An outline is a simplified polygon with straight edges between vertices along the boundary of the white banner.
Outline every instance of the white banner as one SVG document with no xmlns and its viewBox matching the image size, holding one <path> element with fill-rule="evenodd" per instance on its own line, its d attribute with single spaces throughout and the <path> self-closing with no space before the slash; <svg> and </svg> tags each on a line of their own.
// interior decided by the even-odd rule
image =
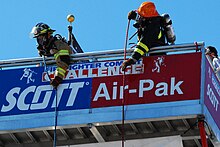
<svg viewBox="0 0 220 147">
<path fill-rule="evenodd" d="M 145 139 L 129 140 L 125 141 L 125 147 L 183 147 L 182 140 L 180 136 L 173 136 L 169 137 L 165 137 L 153 138 Z M 122 141 L 117 141 L 115 142 L 96 143 L 88 144 L 79 145 L 75 145 L 59 146 L 62 147 L 120 147 L 122 143 L 120 142 Z"/>
</svg>

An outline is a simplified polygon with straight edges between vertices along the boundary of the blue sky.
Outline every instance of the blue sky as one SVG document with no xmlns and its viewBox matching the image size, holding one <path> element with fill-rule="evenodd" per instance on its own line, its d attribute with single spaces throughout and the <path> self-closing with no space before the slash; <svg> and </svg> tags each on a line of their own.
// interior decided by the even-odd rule
<svg viewBox="0 0 220 147">
<path fill-rule="evenodd" d="M 122 49 L 124 46 L 126 26 L 127 26 L 127 13 L 131 10 L 137 9 L 144 0 L 90 0 L 1 0 L 0 3 L 0 51 L 0 60 L 22 58 L 37 57 L 38 55 L 36 48 L 36 41 L 28 36 L 34 25 L 39 22 L 45 22 L 58 33 L 67 37 L 67 27 L 69 23 L 67 22 L 66 17 L 69 14 L 74 14 L 75 20 L 73 23 L 73 31 L 79 43 L 85 52 L 89 52 L 105 50 Z M 196 41 L 204 41 L 206 46 L 211 45 L 216 46 L 220 55 L 220 28 L 219 30 L 220 22 L 220 0 L 214 0 L 209 1 L 205 0 L 177 0 L 173 1 L 163 0 L 152 0 L 156 5 L 157 9 L 160 14 L 165 13 L 169 13 L 173 21 L 173 24 L 177 38 L 176 44 L 189 43 Z M 130 36 L 136 31 L 131 25 L 130 30 Z M 136 37 L 131 41 L 132 42 L 136 42 Z"/>
</svg>

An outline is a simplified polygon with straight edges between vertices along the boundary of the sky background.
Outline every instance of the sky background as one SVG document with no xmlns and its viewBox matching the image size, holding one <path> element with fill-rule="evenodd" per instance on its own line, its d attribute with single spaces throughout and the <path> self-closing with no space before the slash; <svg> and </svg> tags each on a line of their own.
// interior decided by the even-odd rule
<svg viewBox="0 0 220 147">
<path fill-rule="evenodd" d="M 85 52 L 90 52 L 106 50 L 124 49 L 125 35 L 127 24 L 127 15 L 130 10 L 137 9 L 144 0 L 61 0 L 0 0 L 0 60 L 23 58 L 37 57 L 36 43 L 35 39 L 30 39 L 29 34 L 33 26 L 34 26 L 39 22 L 47 23 L 51 28 L 56 30 L 57 33 L 67 37 L 68 32 L 67 27 L 70 23 L 66 20 L 67 14 L 72 14 L 76 17 L 73 23 L 73 33 L 84 51 Z M 220 43 L 219 39 L 220 35 L 220 0 L 172 0 L 152 0 L 155 4 L 160 14 L 167 13 L 171 16 L 175 33 L 177 37 L 176 44 L 189 43 L 204 41 L 206 46 L 210 45 L 215 46 L 220 54 Z M 131 26 L 129 32 L 130 37 L 136 29 Z M 130 41 L 136 43 L 137 39 L 136 37 Z"/>
</svg>

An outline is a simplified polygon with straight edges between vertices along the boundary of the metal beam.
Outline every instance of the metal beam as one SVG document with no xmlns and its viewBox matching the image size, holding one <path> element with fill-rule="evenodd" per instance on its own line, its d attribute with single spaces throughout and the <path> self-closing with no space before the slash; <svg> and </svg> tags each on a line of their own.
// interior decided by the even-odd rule
<svg viewBox="0 0 220 147">
<path fill-rule="evenodd" d="M 170 120 L 165 120 L 166 125 L 167 125 L 170 130 L 170 131 L 174 131 L 175 129 L 174 128 L 169 121 Z"/>
<path fill-rule="evenodd" d="M 93 58 L 100 59 L 104 59 L 118 57 L 123 57 L 124 51 L 124 49 L 119 49 L 117 50 L 109 50 L 92 52 L 76 54 L 71 55 L 71 62 L 74 61 L 80 61 L 87 60 L 85 61 L 91 60 L 95 59 Z M 180 44 L 164 46 L 156 47 L 150 49 L 150 53 L 169 52 L 174 52 L 191 51 L 197 51 L 197 49 L 199 49 L 204 48 L 204 44 L 203 42 L 199 42 L 198 44 L 198 48 L 196 47 L 194 43 L 186 44 Z M 9 60 L 0 60 L 0 68 L 14 67 L 19 66 L 29 66 L 31 65 L 36 66 L 36 64 L 43 63 L 43 59 L 40 57 L 34 57 L 30 58 L 13 59 Z M 49 57 L 45 59 L 47 64 L 51 64 L 55 63 L 55 61 L 53 57 Z M 129 49 L 127 50 L 127 54 L 129 57 L 134 50 L 134 49 Z"/>
<path fill-rule="evenodd" d="M 77 127 L 77 129 L 79 132 L 83 137 L 84 138 L 88 138 L 88 137 L 80 127 Z"/>
<path fill-rule="evenodd" d="M 45 135 L 49 140 L 53 140 L 53 139 L 50 134 L 49 134 L 47 130 L 43 130 L 43 132 Z"/>
<path fill-rule="evenodd" d="M 198 147 L 202 147 L 202 146 L 198 139 L 194 139 L 195 142 Z"/>
<path fill-rule="evenodd" d="M 15 143 L 20 144 L 22 143 L 18 140 L 18 139 L 13 133 L 9 133 L 10 137 L 14 140 Z"/>
<path fill-rule="evenodd" d="M 154 126 L 152 123 L 153 122 L 147 122 L 148 126 L 150 127 L 153 132 L 158 132 L 158 131 Z"/>
<path fill-rule="evenodd" d="M 119 135 L 121 135 L 121 131 L 120 130 L 116 124 L 113 124 L 112 126 Z"/>
<path fill-rule="evenodd" d="M 190 126 L 187 120 L 186 119 L 182 119 L 182 120 L 184 124 L 187 128 L 190 128 Z"/>
<path fill-rule="evenodd" d="M 104 138 L 102 136 L 95 126 L 92 125 L 90 128 L 90 130 L 96 139 L 99 143 L 105 142 Z"/>
<path fill-rule="evenodd" d="M 31 133 L 32 132 L 27 131 L 24 133 L 26 133 L 29 138 L 30 138 L 32 142 L 36 143 L 37 141 L 33 136 Z"/>
<path fill-rule="evenodd" d="M 134 125 L 136 124 L 130 123 L 130 125 L 136 134 L 140 133 L 139 132 L 136 126 Z"/>
<path fill-rule="evenodd" d="M 63 137 L 64 135 L 67 140 L 70 139 L 69 135 L 67 133 L 64 129 L 60 129 L 60 130 L 63 135 Z"/>
<path fill-rule="evenodd" d="M 182 137 L 182 140 L 191 140 L 198 139 L 196 140 L 200 139 L 200 136 L 196 135 L 194 136 L 186 136 Z"/>
<path fill-rule="evenodd" d="M 111 131 L 109 128 L 108 130 L 103 126 L 99 126 L 101 133 L 102 131 L 105 135 L 106 136 L 110 136 L 112 132 L 111 133 L 112 128 Z M 120 134 L 119 133 L 119 135 L 120 135 Z"/>
</svg>

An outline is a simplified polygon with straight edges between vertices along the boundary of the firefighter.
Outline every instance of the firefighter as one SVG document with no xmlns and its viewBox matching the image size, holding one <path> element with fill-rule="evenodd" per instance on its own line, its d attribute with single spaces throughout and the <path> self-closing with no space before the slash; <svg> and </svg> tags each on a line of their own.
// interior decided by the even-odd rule
<svg viewBox="0 0 220 147">
<path fill-rule="evenodd" d="M 136 47 L 131 57 L 122 64 L 122 71 L 124 71 L 125 70 L 127 66 L 134 64 L 144 55 L 148 52 L 150 48 L 165 45 L 165 35 L 166 37 L 165 30 L 165 23 L 164 17 L 160 16 L 155 7 L 154 3 L 150 2 L 143 2 L 137 10 L 133 10 L 129 12 L 128 17 L 129 20 L 136 20 L 136 22 L 133 26 L 138 29 L 138 42 Z M 152 55 L 164 55 L 167 53 L 162 53 L 160 54 L 149 54 Z M 174 42 L 175 40 L 175 36 L 173 36 L 174 38 Z"/>
<path fill-rule="evenodd" d="M 50 83 L 56 90 L 58 86 L 62 81 L 65 76 L 65 75 L 70 63 L 70 54 L 72 54 L 72 50 L 71 48 L 64 39 L 60 39 L 63 38 L 59 35 L 57 35 L 53 36 L 53 32 L 55 32 L 55 30 L 51 29 L 47 24 L 43 23 L 38 23 L 37 25 L 33 27 L 31 33 L 33 36 L 33 38 L 36 38 L 38 44 L 37 45 L 38 52 L 40 56 L 45 56 L 50 57 L 48 56 L 53 56 L 56 62 L 57 67 L 55 73 L 55 77 Z"/>
</svg>

